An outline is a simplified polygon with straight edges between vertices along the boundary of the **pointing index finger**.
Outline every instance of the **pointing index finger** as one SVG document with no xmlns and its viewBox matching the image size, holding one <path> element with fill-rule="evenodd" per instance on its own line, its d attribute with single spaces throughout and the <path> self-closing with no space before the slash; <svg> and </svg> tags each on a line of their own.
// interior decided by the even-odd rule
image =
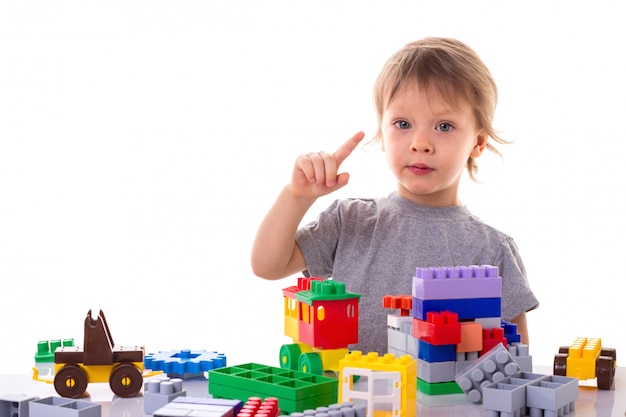
<svg viewBox="0 0 626 417">
<path fill-rule="evenodd" d="M 333 154 L 337 162 L 337 167 L 353 152 L 364 137 L 365 136 L 363 132 L 358 132 L 347 141 L 338 148 Z"/>
</svg>

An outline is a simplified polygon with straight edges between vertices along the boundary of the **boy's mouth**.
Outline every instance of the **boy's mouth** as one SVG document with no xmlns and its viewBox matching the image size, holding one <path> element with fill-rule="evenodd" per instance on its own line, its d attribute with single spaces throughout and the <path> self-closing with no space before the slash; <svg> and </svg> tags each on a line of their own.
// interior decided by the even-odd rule
<svg viewBox="0 0 626 417">
<path fill-rule="evenodd" d="M 434 169 L 424 164 L 414 164 L 408 166 L 408 170 L 413 173 L 417 175 L 425 175 L 433 171 Z"/>
</svg>

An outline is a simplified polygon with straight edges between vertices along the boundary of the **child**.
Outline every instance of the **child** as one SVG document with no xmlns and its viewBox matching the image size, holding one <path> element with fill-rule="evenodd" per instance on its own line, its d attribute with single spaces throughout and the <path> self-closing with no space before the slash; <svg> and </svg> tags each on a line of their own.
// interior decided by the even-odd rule
<svg viewBox="0 0 626 417">
<path fill-rule="evenodd" d="M 498 143 L 506 143 L 494 130 L 492 124 L 497 98 L 497 89 L 489 71 L 474 51 L 456 39 L 428 38 L 406 45 L 387 61 L 375 84 L 374 93 L 379 128 L 373 140 L 380 143 L 390 168 L 397 180 L 397 190 L 386 197 L 370 199 L 348 199 L 335 201 L 314 221 L 303 227 L 299 226 L 306 212 L 318 198 L 336 191 L 348 183 L 348 173 L 340 173 L 339 167 L 364 138 L 363 132 L 357 133 L 333 153 L 319 152 L 299 156 L 296 160 L 291 180 L 282 191 L 261 224 L 252 247 L 251 261 L 254 274 L 267 279 L 278 279 L 301 272 L 306 275 L 333 278 L 346 284 L 346 290 L 361 294 L 359 314 L 359 343 L 351 349 L 382 354 L 387 353 L 386 316 L 390 313 L 381 306 L 384 295 L 411 294 L 411 283 L 417 267 L 442 266 L 496 265 L 503 279 L 502 318 L 516 323 L 523 343 L 528 343 L 528 332 L 525 313 L 538 306 L 538 301 L 529 286 L 517 246 L 511 237 L 485 224 L 460 203 L 458 193 L 460 179 L 466 167 L 472 180 L 476 169 L 475 161 L 486 148 L 497 153 L 489 138 Z"/>
</svg>

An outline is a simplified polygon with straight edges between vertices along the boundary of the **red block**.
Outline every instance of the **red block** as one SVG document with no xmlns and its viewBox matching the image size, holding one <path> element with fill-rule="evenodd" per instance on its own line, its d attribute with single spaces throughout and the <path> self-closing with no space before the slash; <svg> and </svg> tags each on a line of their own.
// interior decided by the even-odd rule
<svg viewBox="0 0 626 417">
<path fill-rule="evenodd" d="M 461 342 L 461 326 L 458 320 L 458 314 L 450 311 L 444 311 L 440 312 L 427 312 L 426 322 L 415 318 L 413 321 L 413 336 L 430 344 L 435 345 L 455 345 Z"/>
</svg>

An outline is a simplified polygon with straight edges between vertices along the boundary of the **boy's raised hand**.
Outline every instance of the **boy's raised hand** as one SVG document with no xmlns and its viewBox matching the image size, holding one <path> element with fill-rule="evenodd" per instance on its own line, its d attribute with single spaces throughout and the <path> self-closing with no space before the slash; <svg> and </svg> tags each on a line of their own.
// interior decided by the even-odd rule
<svg viewBox="0 0 626 417">
<path fill-rule="evenodd" d="M 324 152 L 314 152 L 299 156 L 296 160 L 292 176 L 291 191 L 295 197 L 314 199 L 330 193 L 344 187 L 348 182 L 349 176 L 348 172 L 338 173 L 339 167 L 348 156 L 353 152 L 364 137 L 364 132 L 358 132 L 331 154 Z"/>
</svg>

